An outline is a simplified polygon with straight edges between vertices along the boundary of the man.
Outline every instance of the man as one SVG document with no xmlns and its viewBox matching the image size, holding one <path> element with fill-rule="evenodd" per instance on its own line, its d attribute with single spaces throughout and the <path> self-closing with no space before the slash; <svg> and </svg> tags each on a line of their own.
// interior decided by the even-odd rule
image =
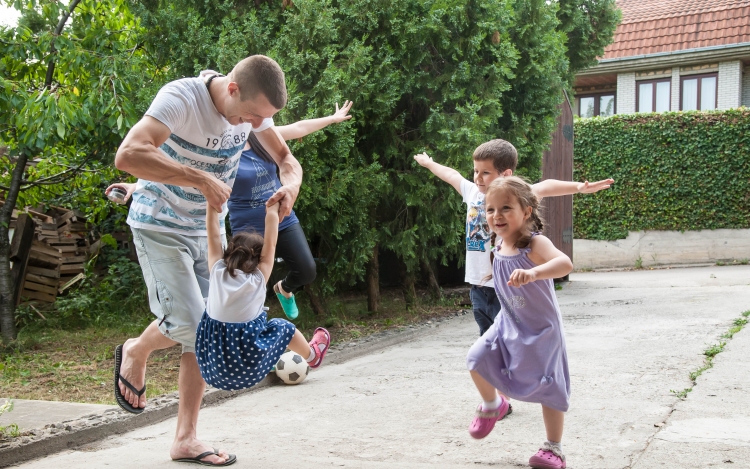
<svg viewBox="0 0 750 469">
<path fill-rule="evenodd" d="M 197 439 L 196 426 L 205 383 L 201 377 L 194 352 L 196 328 L 205 307 L 202 298 L 207 297 L 209 276 L 206 251 L 205 209 L 220 211 L 224 234 L 225 205 L 235 179 L 240 155 L 248 135 L 252 131 L 277 162 L 283 186 L 268 201 L 269 206 L 281 202 L 280 218 L 289 214 L 298 194 L 302 178 L 302 169 L 274 128 L 272 117 L 286 105 L 287 95 L 283 72 L 275 61 L 265 56 L 255 55 L 240 61 L 227 77 L 208 70 L 199 77 L 177 80 L 166 85 L 160 90 L 146 114 L 128 133 L 116 155 L 115 166 L 139 178 L 128 217 L 149 294 L 150 307 L 156 318 L 138 338 L 130 339 L 116 349 L 115 395 L 121 408 L 139 414 L 145 407 L 145 371 L 147 358 L 152 351 L 182 344 L 182 352 L 178 384 L 180 397 L 176 435 L 170 453 L 171 459 L 215 465 L 228 465 L 236 462 L 236 457 L 222 450 L 217 452 Z"/>
</svg>

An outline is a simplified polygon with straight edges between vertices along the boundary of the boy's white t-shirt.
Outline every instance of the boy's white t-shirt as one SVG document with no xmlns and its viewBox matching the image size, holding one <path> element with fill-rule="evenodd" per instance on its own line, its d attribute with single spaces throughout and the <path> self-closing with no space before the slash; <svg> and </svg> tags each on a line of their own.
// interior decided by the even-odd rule
<svg viewBox="0 0 750 469">
<path fill-rule="evenodd" d="M 209 316 L 217 321 L 235 323 L 242 323 L 254 320 L 262 313 L 266 294 L 266 281 L 262 273 L 257 269 L 249 275 L 236 269 L 236 277 L 232 278 L 229 273 L 225 260 L 221 259 L 214 264 L 210 274 L 210 284 L 208 296 L 206 303 L 206 310 Z"/>
<path fill-rule="evenodd" d="M 241 153 L 249 132 L 260 132 L 274 125 L 272 118 L 264 119 L 260 127 L 254 129 L 250 123 L 232 125 L 217 111 L 203 79 L 217 73 L 205 70 L 199 77 L 181 79 L 169 83 L 161 88 L 145 115 L 155 118 L 170 129 L 171 135 L 160 147 L 161 152 L 178 163 L 207 172 L 232 187 L 236 178 Z M 198 189 L 138 179 L 127 221 L 131 227 L 155 231 L 179 233 L 191 236 L 206 236 L 205 223 L 206 199 Z M 219 218 L 221 234 L 225 232 L 224 222 L 227 210 L 226 206 Z"/>
<path fill-rule="evenodd" d="M 460 184 L 461 193 L 464 201 L 467 205 L 466 231 L 465 235 L 466 253 L 466 266 L 465 281 L 473 285 L 493 287 L 492 272 L 492 266 L 490 260 L 491 245 L 490 238 L 491 233 L 486 218 L 484 196 L 473 182 L 463 179 Z"/>
</svg>

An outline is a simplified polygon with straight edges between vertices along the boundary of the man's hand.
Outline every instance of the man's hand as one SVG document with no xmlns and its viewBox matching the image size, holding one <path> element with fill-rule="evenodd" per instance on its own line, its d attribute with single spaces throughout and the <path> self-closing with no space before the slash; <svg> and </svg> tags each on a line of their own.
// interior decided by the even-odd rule
<svg viewBox="0 0 750 469">
<path fill-rule="evenodd" d="M 266 203 L 266 207 L 271 207 L 276 204 L 280 204 L 279 212 L 279 216 L 281 220 L 290 215 L 299 192 L 299 188 L 291 186 L 283 186 L 273 194 Z"/>
<path fill-rule="evenodd" d="M 591 183 L 587 181 L 578 184 L 578 193 L 595 193 L 601 190 L 607 189 L 614 183 L 614 179 L 609 178 L 611 179 L 607 179 Z"/>
<path fill-rule="evenodd" d="M 413 156 L 415 161 L 420 165 L 424 167 L 426 167 L 429 163 L 433 162 L 432 158 L 428 156 L 425 152 Z"/>
<path fill-rule="evenodd" d="M 349 111 L 352 106 L 353 102 L 348 100 L 346 100 L 343 106 L 339 109 L 338 103 L 336 103 L 336 112 L 330 116 L 334 123 L 339 123 L 352 118 L 352 116 L 348 115 Z"/>
<path fill-rule="evenodd" d="M 108 186 L 105 190 L 105 195 L 109 195 L 109 194 L 113 188 L 118 188 L 125 191 L 126 193 L 123 200 L 125 203 L 129 200 L 136 188 L 136 183 L 115 183 Z"/>
<path fill-rule="evenodd" d="M 513 271 L 507 284 L 509 286 L 515 287 L 519 287 L 528 283 L 535 281 L 537 278 L 537 273 L 532 269 L 527 270 L 521 269 L 517 269 Z"/>
<path fill-rule="evenodd" d="M 208 205 L 217 212 L 221 212 L 223 204 L 227 201 L 231 193 L 231 188 L 223 182 L 207 174 L 198 190 L 199 189 L 206 199 Z"/>
</svg>

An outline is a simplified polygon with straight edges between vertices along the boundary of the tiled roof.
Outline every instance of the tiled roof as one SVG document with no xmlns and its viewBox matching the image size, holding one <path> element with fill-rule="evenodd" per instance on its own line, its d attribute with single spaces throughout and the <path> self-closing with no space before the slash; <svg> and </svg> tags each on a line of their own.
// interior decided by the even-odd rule
<svg viewBox="0 0 750 469">
<path fill-rule="evenodd" d="M 605 49 L 604 59 L 627 57 L 737 43 L 750 42 L 750 0 L 617 0 L 617 5 L 623 11 L 622 23 L 617 27 L 613 43 Z"/>
</svg>

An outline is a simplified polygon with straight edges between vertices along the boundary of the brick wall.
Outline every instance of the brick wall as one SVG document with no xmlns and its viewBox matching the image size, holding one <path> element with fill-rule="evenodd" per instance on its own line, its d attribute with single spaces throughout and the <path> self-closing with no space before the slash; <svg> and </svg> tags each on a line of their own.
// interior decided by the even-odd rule
<svg viewBox="0 0 750 469">
<path fill-rule="evenodd" d="M 680 96 L 681 90 L 680 83 L 680 67 L 676 66 L 672 68 L 671 90 L 671 94 L 670 111 L 680 111 Z"/>
<path fill-rule="evenodd" d="M 741 105 L 742 87 L 742 63 L 738 60 L 733 61 L 723 62 L 719 63 L 718 83 L 717 92 L 717 108 L 721 110 L 739 107 Z"/>
<path fill-rule="evenodd" d="M 617 77 L 617 98 L 616 106 L 618 114 L 626 114 L 635 113 L 636 109 L 636 88 L 635 73 L 620 73 Z"/>
<path fill-rule="evenodd" d="M 743 106 L 750 107 L 750 66 L 744 70 L 742 78 L 742 90 L 741 105 Z"/>
</svg>

